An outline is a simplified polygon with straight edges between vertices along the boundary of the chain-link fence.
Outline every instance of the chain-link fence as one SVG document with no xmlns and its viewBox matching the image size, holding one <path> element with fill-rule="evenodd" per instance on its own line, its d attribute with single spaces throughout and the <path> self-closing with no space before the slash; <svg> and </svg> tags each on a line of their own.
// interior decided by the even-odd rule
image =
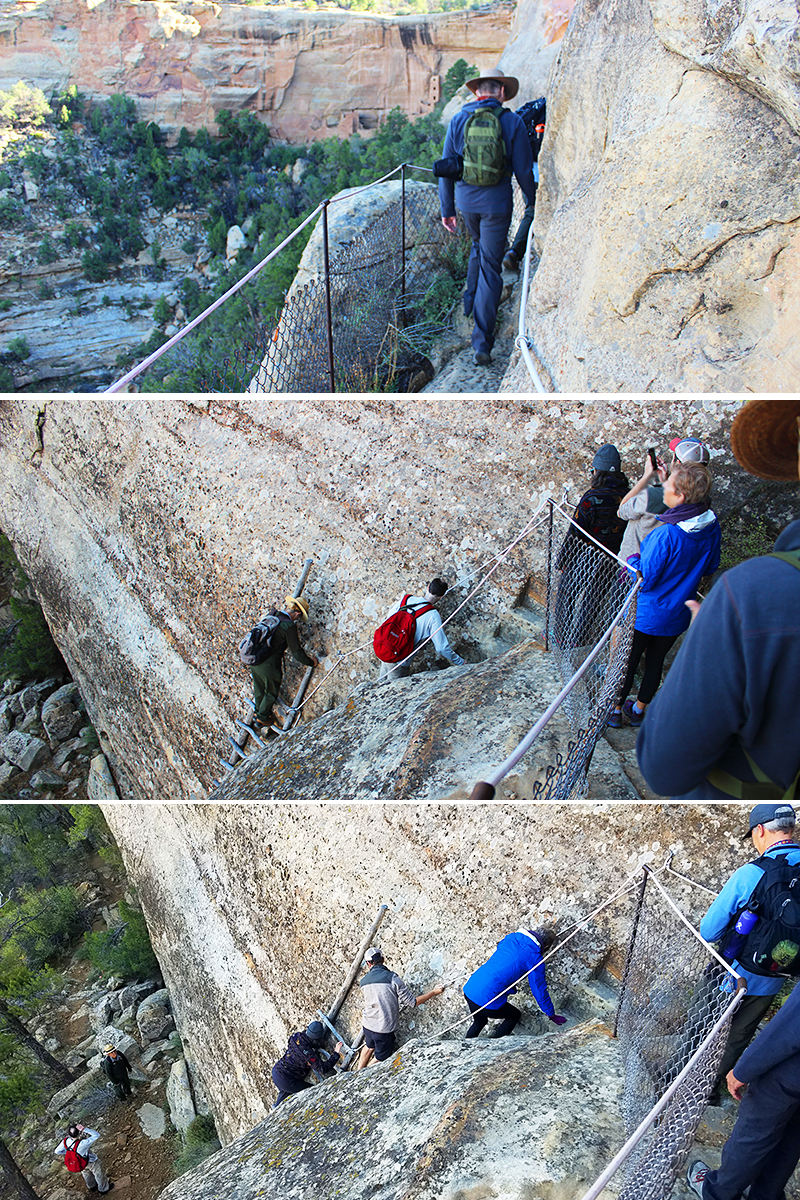
<svg viewBox="0 0 800 1200">
<path fill-rule="evenodd" d="M 715 1083 L 733 1015 L 743 993 L 736 993 L 737 976 L 712 953 L 691 925 L 684 919 L 651 871 L 645 866 L 622 983 L 615 1030 L 620 1045 L 624 1069 L 622 1113 L 629 1141 L 625 1150 L 583 1198 L 593 1200 L 619 1168 L 625 1174 L 619 1200 L 665 1200 L 691 1148 L 699 1121 Z"/>
</svg>

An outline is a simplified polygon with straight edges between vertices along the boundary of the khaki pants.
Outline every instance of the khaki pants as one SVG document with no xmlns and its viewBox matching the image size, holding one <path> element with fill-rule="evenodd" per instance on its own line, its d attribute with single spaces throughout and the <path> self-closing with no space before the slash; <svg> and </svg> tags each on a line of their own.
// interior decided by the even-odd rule
<svg viewBox="0 0 800 1200">
<path fill-rule="evenodd" d="M 82 1173 L 85 1182 L 88 1189 L 92 1190 L 96 1190 L 100 1193 L 106 1193 L 109 1189 L 109 1181 L 105 1170 L 99 1158 L 89 1162 L 89 1163 Z"/>
</svg>

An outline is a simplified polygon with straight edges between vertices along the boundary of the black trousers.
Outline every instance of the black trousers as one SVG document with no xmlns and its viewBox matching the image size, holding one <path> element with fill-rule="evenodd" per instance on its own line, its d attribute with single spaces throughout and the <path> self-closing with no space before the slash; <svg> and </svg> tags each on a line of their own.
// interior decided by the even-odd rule
<svg viewBox="0 0 800 1200">
<path fill-rule="evenodd" d="M 632 689 L 636 671 L 643 654 L 645 655 L 645 664 L 642 684 L 638 693 L 638 700 L 643 704 L 649 704 L 659 687 L 662 677 L 664 661 L 669 650 L 680 635 L 664 636 L 648 634 L 635 629 L 627 670 L 620 697 L 620 705 L 624 702 Z"/>
<path fill-rule="evenodd" d="M 483 1008 L 465 996 L 465 999 L 470 1011 L 473 1015 L 473 1021 L 466 1033 L 466 1038 L 476 1038 L 489 1021 L 498 1019 L 502 1022 L 492 1035 L 494 1038 L 510 1035 L 523 1014 L 515 1007 L 507 1001 L 502 1007 L 490 1010 Z"/>
<path fill-rule="evenodd" d="M 797 1055 L 793 1055 L 753 1082 L 745 1093 L 732 1134 L 724 1146 L 720 1170 L 708 1172 L 703 1185 L 703 1200 L 739 1200 L 745 1188 L 750 1187 L 750 1200 L 785 1200 L 785 1187 L 800 1159 L 800 1075 Z"/>
</svg>

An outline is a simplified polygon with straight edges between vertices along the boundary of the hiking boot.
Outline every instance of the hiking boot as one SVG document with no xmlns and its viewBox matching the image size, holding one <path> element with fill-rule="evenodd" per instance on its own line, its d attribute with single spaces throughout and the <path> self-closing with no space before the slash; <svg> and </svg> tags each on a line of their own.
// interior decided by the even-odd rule
<svg viewBox="0 0 800 1200">
<path fill-rule="evenodd" d="M 622 727 L 623 722 L 622 713 L 615 710 L 612 710 L 606 722 L 606 727 L 616 729 Z"/>
<path fill-rule="evenodd" d="M 502 261 L 502 269 L 518 273 L 520 268 L 516 254 L 512 251 L 508 251 Z"/>
<path fill-rule="evenodd" d="M 486 352 L 476 352 L 474 356 L 474 363 L 478 366 L 488 366 L 491 362 L 491 355 Z"/>
<path fill-rule="evenodd" d="M 706 1175 L 710 1169 L 702 1160 L 695 1160 L 690 1166 L 687 1171 L 687 1182 L 692 1191 L 702 1200 L 703 1185 Z"/>
<path fill-rule="evenodd" d="M 645 713 L 640 714 L 633 711 L 634 700 L 628 698 L 623 705 L 623 711 L 632 728 L 637 728 L 641 726 L 645 718 Z"/>
</svg>

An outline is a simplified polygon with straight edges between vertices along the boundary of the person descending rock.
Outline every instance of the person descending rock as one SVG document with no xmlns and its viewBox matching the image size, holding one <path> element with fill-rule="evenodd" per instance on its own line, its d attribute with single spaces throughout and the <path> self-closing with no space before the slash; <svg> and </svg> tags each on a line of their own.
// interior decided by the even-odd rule
<svg viewBox="0 0 800 1200">
<path fill-rule="evenodd" d="M 132 1090 L 129 1077 L 131 1066 L 125 1055 L 112 1044 L 107 1044 L 104 1049 L 103 1069 L 108 1078 L 112 1082 L 116 1096 L 119 1100 L 123 1100 L 132 1095 Z"/>
<path fill-rule="evenodd" d="M 267 658 L 251 666 L 254 690 L 255 722 L 260 725 L 269 725 L 280 718 L 273 711 L 273 705 L 277 702 L 283 675 L 283 653 L 288 649 L 296 661 L 308 667 L 318 665 L 317 656 L 306 654 L 300 645 L 296 628 L 298 622 L 308 620 L 309 604 L 303 597 L 286 596 L 284 610 L 273 610 L 273 615 L 279 617 L 279 624 L 271 635 Z"/>
<path fill-rule="evenodd" d="M 544 1015 L 556 1025 L 565 1024 L 566 1017 L 557 1015 L 547 987 L 542 956 L 555 943 L 555 935 L 548 927 L 532 929 L 520 929 L 503 937 L 489 959 L 472 973 L 462 989 L 474 1021 L 465 1033 L 467 1038 L 476 1038 L 489 1020 L 502 1022 L 492 1035 L 496 1038 L 510 1035 L 522 1016 L 521 1011 L 508 1002 L 508 997 L 516 992 L 516 985 L 527 975 L 531 990 Z"/>
<path fill-rule="evenodd" d="M 527 132 L 533 159 L 533 171 L 536 193 L 539 182 L 539 155 L 544 137 L 546 118 L 546 97 L 529 101 L 516 110 L 517 115 L 523 122 Z M 528 203 L 512 244 L 502 263 L 503 269 L 519 273 L 520 264 L 524 256 L 527 244 L 529 230 L 535 216 L 535 203 Z"/>
<path fill-rule="evenodd" d="M 100 1133 L 79 1123 L 71 1123 L 65 1136 L 54 1149 L 54 1154 L 63 1156 L 66 1169 L 72 1173 L 81 1173 L 88 1191 L 96 1191 L 103 1195 L 114 1188 L 114 1184 L 110 1181 L 100 1160 L 90 1147 L 100 1138 Z"/>
<path fill-rule="evenodd" d="M 472 241 L 464 300 L 464 314 L 475 318 L 471 340 L 476 365 L 485 366 L 491 362 L 497 313 L 502 291 L 502 260 L 513 209 L 511 178 L 513 172 L 530 206 L 535 204 L 536 194 L 531 149 L 524 123 L 517 114 L 503 107 L 503 101 L 512 99 L 518 93 L 519 81 L 497 69 L 465 83 L 477 97 L 451 119 L 445 138 L 443 156 L 433 169 L 438 174 L 442 222 L 447 232 L 456 233 L 458 207 Z"/>
<path fill-rule="evenodd" d="M 286 1052 L 272 1068 L 272 1080 L 278 1090 L 278 1095 L 273 1108 L 277 1107 L 290 1095 L 296 1094 L 313 1086 L 307 1077 L 311 1070 L 324 1074 L 332 1073 L 341 1057 L 342 1043 L 337 1041 L 334 1054 L 329 1054 L 321 1048 L 325 1038 L 325 1026 L 319 1021 L 312 1021 L 304 1031 L 294 1033 L 290 1036 Z"/>
<path fill-rule="evenodd" d="M 436 607 L 449 588 L 446 581 L 436 577 L 429 583 L 423 596 L 405 595 L 399 598 L 376 633 L 373 642 L 376 653 L 381 660 L 379 678 L 388 677 L 391 682 L 408 675 L 408 665 L 401 662 L 411 650 L 422 642 L 431 639 L 436 653 L 454 665 L 464 665 L 464 660 L 452 648 L 443 629 L 441 617 Z M 411 619 L 391 620 L 407 612 Z M 383 654 L 395 657 L 381 658 Z"/>
<path fill-rule="evenodd" d="M 379 948 L 374 947 L 368 950 L 365 960 L 366 972 L 359 982 L 364 998 L 363 1028 L 364 1043 L 359 1060 L 359 1069 L 366 1067 L 373 1057 L 379 1062 L 389 1058 L 396 1048 L 396 1031 L 399 1020 L 399 1007 L 412 1008 L 421 1005 L 445 991 L 441 984 L 416 997 L 400 977 L 386 967 L 383 955 Z"/>
</svg>

